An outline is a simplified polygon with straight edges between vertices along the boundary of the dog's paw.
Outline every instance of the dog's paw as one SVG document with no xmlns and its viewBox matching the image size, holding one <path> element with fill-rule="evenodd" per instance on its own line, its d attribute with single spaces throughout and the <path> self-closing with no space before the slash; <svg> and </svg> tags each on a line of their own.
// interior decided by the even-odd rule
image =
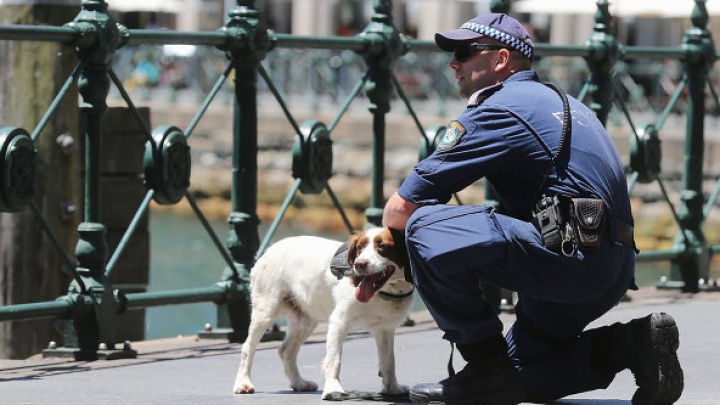
<svg viewBox="0 0 720 405">
<path fill-rule="evenodd" d="M 303 392 L 316 391 L 318 388 L 318 384 L 312 381 L 300 379 L 291 384 L 292 391 Z"/>
<path fill-rule="evenodd" d="M 392 384 L 387 386 L 383 386 L 382 390 L 379 392 L 382 394 L 398 395 L 407 394 L 411 391 L 409 386 L 396 384 Z"/>
<path fill-rule="evenodd" d="M 246 383 L 236 383 L 232 391 L 236 394 L 251 394 L 255 392 L 255 390 L 253 384 L 249 382 L 244 382 Z"/>
<path fill-rule="evenodd" d="M 341 383 L 337 380 L 334 381 L 328 380 L 325 385 L 321 397 L 322 400 L 330 399 L 332 394 L 339 393 L 345 393 L 345 391 L 340 384 Z"/>
<path fill-rule="evenodd" d="M 323 400 L 328 400 L 332 401 L 345 400 L 345 395 L 346 395 L 345 391 L 323 391 L 321 398 Z"/>
</svg>

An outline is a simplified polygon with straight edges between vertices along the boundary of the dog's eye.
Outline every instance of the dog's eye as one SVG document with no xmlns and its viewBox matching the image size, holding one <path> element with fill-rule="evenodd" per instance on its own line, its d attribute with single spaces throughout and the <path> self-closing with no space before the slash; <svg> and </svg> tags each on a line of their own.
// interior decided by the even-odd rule
<svg viewBox="0 0 720 405">
<path fill-rule="evenodd" d="M 388 244 L 384 243 L 379 243 L 381 244 L 378 244 L 377 250 L 381 252 L 386 251 L 384 250 L 389 249 L 390 246 Z"/>
</svg>

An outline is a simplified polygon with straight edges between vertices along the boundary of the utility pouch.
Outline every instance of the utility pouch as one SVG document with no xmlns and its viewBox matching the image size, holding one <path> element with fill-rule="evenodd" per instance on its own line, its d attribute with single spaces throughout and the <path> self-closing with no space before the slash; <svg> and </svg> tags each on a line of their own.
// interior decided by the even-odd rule
<svg viewBox="0 0 720 405">
<path fill-rule="evenodd" d="M 581 247 L 596 248 L 601 245 L 603 235 L 605 227 L 605 204 L 604 200 L 595 198 L 572 198 L 572 205 L 574 220 L 579 244 Z"/>
<path fill-rule="evenodd" d="M 568 257 L 573 256 L 577 251 L 577 239 L 574 228 L 573 213 L 568 199 L 555 196 L 551 197 L 543 196 L 537 204 L 532 213 L 532 222 L 541 235 L 546 248 L 554 252 L 563 254 Z"/>
</svg>

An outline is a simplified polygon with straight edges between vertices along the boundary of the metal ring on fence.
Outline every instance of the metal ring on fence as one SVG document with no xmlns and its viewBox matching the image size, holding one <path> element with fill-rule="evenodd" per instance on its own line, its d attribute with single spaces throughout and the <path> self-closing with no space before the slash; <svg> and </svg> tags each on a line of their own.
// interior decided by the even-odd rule
<svg viewBox="0 0 720 405">
<path fill-rule="evenodd" d="M 658 131 L 653 124 L 647 124 L 637 130 L 638 137 L 630 137 L 629 153 L 630 155 L 630 166 L 632 170 L 638 173 L 637 181 L 641 183 L 649 183 L 657 179 L 661 169 L 661 142 L 658 135 Z"/>
<path fill-rule="evenodd" d="M 0 152 L 3 158 L 2 166 L 0 166 L 0 178 L 3 182 L 0 186 L 0 212 L 17 212 L 28 204 L 34 194 L 35 188 L 35 158 L 37 154 L 33 140 L 26 130 L 16 127 L 5 127 L 0 130 L 0 141 L 2 145 Z"/>
<path fill-rule="evenodd" d="M 426 158 L 435 151 L 440 140 L 444 135 L 446 131 L 446 127 L 441 125 L 435 125 L 427 128 L 424 133 L 424 138 L 420 140 L 418 161 L 424 160 Z"/>
<path fill-rule="evenodd" d="M 318 194 L 324 190 L 330 177 L 332 176 L 332 165 L 333 161 L 332 146 L 332 142 L 327 127 L 321 122 L 314 120 L 304 121 L 300 127 L 301 134 L 295 136 L 293 147 L 293 163 L 292 167 L 293 177 L 301 179 L 300 191 L 306 194 Z"/>
<path fill-rule="evenodd" d="M 154 200 L 160 204 L 166 205 L 175 204 L 181 200 L 190 184 L 191 162 L 190 149 L 185 136 L 181 130 L 173 126 L 161 126 L 152 131 L 152 136 L 157 146 L 155 151 L 151 142 L 146 142 L 144 161 L 145 187 L 155 190 Z"/>
</svg>

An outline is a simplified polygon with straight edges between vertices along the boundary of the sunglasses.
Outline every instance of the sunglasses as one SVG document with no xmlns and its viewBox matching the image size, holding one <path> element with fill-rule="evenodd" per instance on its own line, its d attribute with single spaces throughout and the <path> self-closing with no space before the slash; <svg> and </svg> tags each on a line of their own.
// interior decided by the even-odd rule
<svg viewBox="0 0 720 405">
<path fill-rule="evenodd" d="M 485 44 L 471 43 L 461 45 L 454 50 L 454 57 L 458 62 L 463 63 L 468 60 L 477 53 L 482 51 L 489 50 L 512 49 L 506 46 L 491 44 Z"/>
</svg>

